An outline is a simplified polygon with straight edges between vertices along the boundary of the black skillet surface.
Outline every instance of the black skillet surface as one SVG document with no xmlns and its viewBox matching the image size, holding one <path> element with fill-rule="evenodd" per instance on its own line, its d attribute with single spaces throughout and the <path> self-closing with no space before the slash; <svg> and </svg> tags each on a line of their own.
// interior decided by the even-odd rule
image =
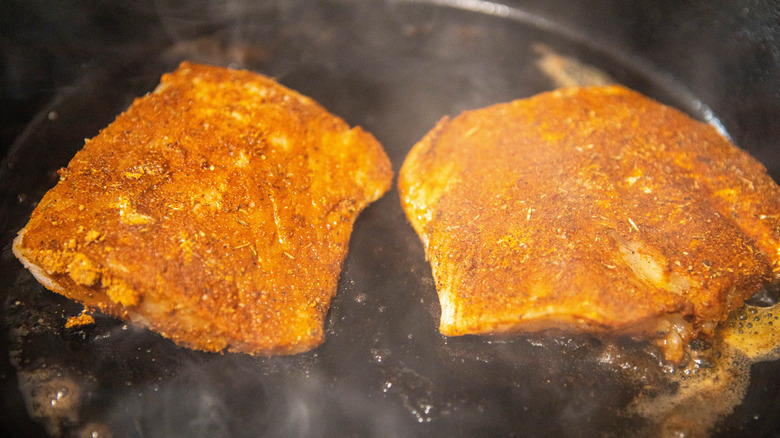
<svg viewBox="0 0 780 438">
<path fill-rule="evenodd" d="M 778 111 L 780 103 L 777 7 L 770 2 L 743 2 L 714 6 L 706 2 L 640 2 L 628 7 L 618 2 L 528 3 L 524 7 L 479 1 L 367 2 L 267 2 L 249 5 L 236 1 L 193 2 L 181 7 L 161 0 L 130 11 L 146 20 L 135 42 L 131 36 L 105 49 L 107 54 L 76 70 L 77 80 L 36 116 L 11 149 L 0 171 L 2 218 L 1 311 L 3 356 L 1 399 L 3 436 L 136 436 L 140 437 L 301 436 L 618 436 L 654 433 L 646 421 L 625 409 L 634 397 L 663 380 L 666 368 L 652 351 L 626 341 L 606 343 L 584 336 L 537 335 L 502 341 L 468 337 L 448 340 L 437 333 L 438 301 L 421 245 L 405 218 L 394 189 L 359 218 L 327 323 L 327 340 L 318 350 L 296 356 L 268 358 L 200 353 L 183 349 L 152 333 L 100 315 L 91 327 L 64 329 L 64 321 L 82 308 L 40 286 L 10 253 L 10 241 L 75 152 L 137 97 L 154 88 L 160 75 L 185 60 L 258 70 L 312 97 L 340 116 L 371 131 L 384 145 L 397 171 L 410 147 L 443 116 L 552 89 L 556 84 L 537 67 L 537 44 L 601 69 L 619 82 L 725 128 L 736 142 L 764 162 L 776 180 L 780 177 Z M 773 362 L 752 367 L 752 383 L 744 402 L 712 431 L 721 436 L 776 436 L 780 421 L 780 364 Z M 614 346 L 625 359 L 604 363 L 603 352 Z M 109 8 L 97 1 L 91 5 L 107 16 Z"/>
</svg>

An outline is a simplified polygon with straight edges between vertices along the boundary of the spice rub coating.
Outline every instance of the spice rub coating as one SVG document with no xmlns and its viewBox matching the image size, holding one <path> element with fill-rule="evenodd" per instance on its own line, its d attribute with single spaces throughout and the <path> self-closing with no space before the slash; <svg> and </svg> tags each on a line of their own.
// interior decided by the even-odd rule
<svg viewBox="0 0 780 438">
<path fill-rule="evenodd" d="M 84 146 L 60 174 L 60 182 L 44 196 L 14 243 L 14 253 L 47 288 L 119 318 L 142 324 L 184 346 L 207 351 L 232 351 L 266 355 L 299 353 L 317 346 L 324 340 L 324 319 L 335 291 L 353 225 L 361 210 L 389 189 L 393 177 L 390 162 L 377 140 L 359 127 L 352 128 L 311 99 L 258 74 L 184 62 L 175 72 L 163 76 L 157 90 L 135 100 L 128 110 Z"/>
<path fill-rule="evenodd" d="M 422 241 L 431 264 L 441 306 L 440 332 L 449 336 L 552 329 L 619 334 L 655 339 L 670 360 L 680 359 L 683 345 L 702 332 L 711 333 L 714 326 L 759 289 L 778 280 L 780 240 L 780 190 L 762 165 L 724 138 L 712 127 L 621 86 L 564 89 L 464 113 L 453 119 L 444 118 L 410 151 L 401 169 L 398 182 L 403 209 Z"/>
</svg>

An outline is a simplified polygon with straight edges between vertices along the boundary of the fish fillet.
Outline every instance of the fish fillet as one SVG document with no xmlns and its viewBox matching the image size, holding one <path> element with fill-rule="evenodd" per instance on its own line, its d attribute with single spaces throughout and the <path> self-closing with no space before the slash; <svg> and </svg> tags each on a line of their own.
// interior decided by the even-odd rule
<svg viewBox="0 0 780 438">
<path fill-rule="evenodd" d="M 761 164 L 723 138 L 715 129 L 621 86 L 568 88 L 445 118 L 410 151 L 401 169 L 398 182 L 403 208 L 423 243 L 431 266 L 441 304 L 440 332 L 448 336 L 556 329 L 567 331 L 627 335 L 656 341 L 670 360 L 680 360 L 685 343 L 702 333 L 707 334 L 761 287 L 778 281 L 780 241 L 780 190 Z"/>
<path fill-rule="evenodd" d="M 174 72 L 163 76 L 157 90 L 138 99 L 85 146 L 60 173 L 60 182 L 45 195 L 14 242 L 13 252 L 47 288 L 105 313 L 146 326 L 181 345 L 205 351 L 232 351 L 266 355 L 299 353 L 319 345 L 324 339 L 324 319 L 335 291 L 354 222 L 361 210 L 389 189 L 393 175 L 388 158 L 375 138 L 358 127 L 352 128 L 309 98 L 255 73 L 184 63 Z"/>
</svg>

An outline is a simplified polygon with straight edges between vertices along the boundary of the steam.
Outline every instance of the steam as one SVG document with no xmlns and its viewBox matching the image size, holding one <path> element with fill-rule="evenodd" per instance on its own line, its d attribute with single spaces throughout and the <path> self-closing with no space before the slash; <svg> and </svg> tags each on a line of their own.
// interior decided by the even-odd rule
<svg viewBox="0 0 780 438">
<path fill-rule="evenodd" d="M 497 16 L 535 27 L 576 42 L 582 46 L 601 52 L 625 65 L 640 71 L 655 84 L 662 85 L 665 89 L 674 93 L 679 99 L 676 103 L 684 106 L 684 110 L 708 123 L 717 129 L 719 133 L 731 141 L 731 137 L 721 120 L 717 117 L 710 107 L 703 102 L 691 91 L 680 83 L 673 77 L 642 57 L 624 52 L 611 42 L 594 40 L 593 34 L 586 34 L 576 27 L 550 20 L 541 15 L 522 9 L 494 2 L 482 0 L 405 0 L 414 3 L 429 3 Z"/>
<path fill-rule="evenodd" d="M 621 348 L 584 338 L 530 338 L 514 341 L 442 338 L 436 330 L 437 302 L 429 271 L 414 233 L 407 225 L 394 192 L 365 212 L 358 223 L 329 324 L 328 339 L 320 350 L 292 357 L 263 358 L 190 352 L 146 331 L 99 316 L 95 325 L 63 330 L 65 320 L 81 311 L 35 284 L 18 267 L 9 304 L 18 297 L 20 305 L 4 307 L 4 323 L 14 327 L 14 358 L 29 412 L 55 435 L 77 432 L 87 436 L 194 437 L 265 436 L 335 436 L 402 437 L 426 435 L 511 434 L 527 424 L 539 435 L 586 434 L 600 428 L 632 430 L 635 418 L 618 416 L 640 385 L 663 382 L 657 359 L 644 351 L 630 359 Z M 200 0 L 184 3 L 168 0 L 153 2 L 171 45 L 159 56 L 167 68 L 187 60 L 256 70 L 310 95 L 350 122 L 361 124 L 383 142 L 397 170 L 410 147 L 442 116 L 543 91 L 550 83 L 533 62 L 540 54 L 572 62 L 580 55 L 549 44 L 540 53 L 532 50 L 538 38 L 562 39 L 584 53 L 594 52 L 613 61 L 610 72 L 628 71 L 620 80 L 637 76 L 655 85 L 680 106 L 725 131 L 713 111 L 656 66 L 531 12 L 495 2 L 472 0 L 348 2 L 349 12 L 305 1 L 253 2 L 238 0 Z M 492 28 L 496 20 L 522 24 L 525 40 L 515 40 Z M 116 91 L 110 82 L 81 95 L 110 100 Z M 78 122 L 66 96 L 55 104 L 71 126 Z M 52 136 L 51 148 L 59 147 L 60 135 L 43 120 L 32 130 Z M 620 381 L 633 369 L 645 381 Z M 475 26 L 463 13 L 484 15 Z"/>
</svg>

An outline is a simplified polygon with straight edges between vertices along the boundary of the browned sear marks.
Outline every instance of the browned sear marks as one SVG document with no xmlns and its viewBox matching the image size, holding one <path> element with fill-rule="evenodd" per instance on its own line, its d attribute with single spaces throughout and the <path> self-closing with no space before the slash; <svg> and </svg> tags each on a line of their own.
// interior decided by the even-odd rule
<svg viewBox="0 0 780 438">
<path fill-rule="evenodd" d="M 185 346 L 208 351 L 235 351 L 256 354 L 290 354 L 308 350 L 323 342 L 325 316 L 336 287 L 354 221 L 362 209 L 388 190 L 393 176 L 389 161 L 377 139 L 358 127 L 352 128 L 309 98 L 255 73 L 184 63 L 175 72 L 164 75 L 157 90 L 136 100 L 130 108 L 84 146 L 61 173 L 60 183 L 45 195 L 15 242 L 14 252 L 46 287 L 112 315 L 144 325 Z"/>
</svg>

